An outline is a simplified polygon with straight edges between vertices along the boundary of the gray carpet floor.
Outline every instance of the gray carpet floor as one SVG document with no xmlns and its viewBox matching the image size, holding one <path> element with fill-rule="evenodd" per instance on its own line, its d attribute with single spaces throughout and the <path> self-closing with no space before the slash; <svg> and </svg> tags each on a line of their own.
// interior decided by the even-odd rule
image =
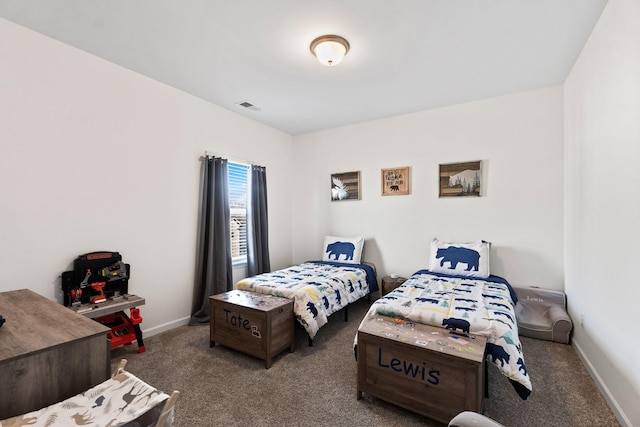
<svg viewBox="0 0 640 427">
<path fill-rule="evenodd" d="M 271 369 L 266 369 L 263 361 L 219 345 L 209 347 L 209 326 L 184 326 L 144 339 L 146 353 L 138 353 L 136 344 L 112 349 L 112 364 L 114 369 L 122 358 L 128 359 L 127 370 L 152 385 L 166 392 L 178 389 L 181 394 L 176 404 L 175 427 L 225 426 L 442 426 L 439 423 L 365 394 L 362 400 L 356 400 L 356 365 L 352 345 L 359 324 L 369 306 L 364 300 L 349 307 L 349 321 L 345 323 L 342 311 L 334 314 L 327 325 L 320 329 L 312 347 L 307 346 L 307 336 L 301 327 L 296 328 L 296 350 L 292 353 L 286 351 L 275 357 Z M 521 337 L 525 358 L 534 391 L 526 401 L 521 400 L 506 378 L 492 364 L 488 370 L 489 398 L 485 400 L 485 415 L 507 426 L 620 426 L 571 346 Z"/>
</svg>

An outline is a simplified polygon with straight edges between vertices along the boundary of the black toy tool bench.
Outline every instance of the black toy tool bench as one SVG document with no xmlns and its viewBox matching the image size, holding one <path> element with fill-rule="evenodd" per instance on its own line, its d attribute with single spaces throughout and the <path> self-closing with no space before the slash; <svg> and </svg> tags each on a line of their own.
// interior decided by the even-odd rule
<svg viewBox="0 0 640 427">
<path fill-rule="evenodd" d="M 139 354 L 145 351 L 140 325 L 142 318 L 138 307 L 145 304 L 145 300 L 137 295 L 128 294 L 128 284 L 130 276 L 130 265 L 123 262 L 121 255 L 117 252 L 100 251 L 88 253 L 77 257 L 74 261 L 72 271 L 62 272 L 62 287 L 64 294 L 64 305 L 83 315 L 103 324 L 111 329 L 109 336 L 111 348 L 129 344 L 137 341 Z M 129 310 L 130 314 L 126 315 L 125 310 Z"/>
</svg>

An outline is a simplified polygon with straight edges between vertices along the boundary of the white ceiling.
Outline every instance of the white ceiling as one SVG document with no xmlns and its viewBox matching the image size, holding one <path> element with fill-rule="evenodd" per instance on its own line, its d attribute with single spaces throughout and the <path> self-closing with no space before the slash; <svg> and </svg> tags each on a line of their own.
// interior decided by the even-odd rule
<svg viewBox="0 0 640 427">
<path fill-rule="evenodd" d="M 88 52 L 293 135 L 553 85 L 562 84 L 607 3 L 603 0 L 302 0 L 0 0 L 0 16 Z M 341 64 L 334 67 L 321 66 L 310 52 L 309 43 L 322 34 L 339 34 L 350 42 L 351 50 Z M 256 112 L 236 104 L 246 100 L 260 109 Z"/>
</svg>

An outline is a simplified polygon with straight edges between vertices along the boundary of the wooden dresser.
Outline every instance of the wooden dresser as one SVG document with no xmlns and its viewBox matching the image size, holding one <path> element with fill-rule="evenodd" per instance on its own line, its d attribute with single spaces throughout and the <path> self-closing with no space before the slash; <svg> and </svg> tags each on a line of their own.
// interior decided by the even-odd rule
<svg viewBox="0 0 640 427">
<path fill-rule="evenodd" d="M 0 292 L 0 313 L 7 321 L 0 329 L 0 412 L 0 420 L 42 408 L 80 393 L 110 378 L 110 347 L 107 335 L 109 328 L 27 289 Z"/>
</svg>

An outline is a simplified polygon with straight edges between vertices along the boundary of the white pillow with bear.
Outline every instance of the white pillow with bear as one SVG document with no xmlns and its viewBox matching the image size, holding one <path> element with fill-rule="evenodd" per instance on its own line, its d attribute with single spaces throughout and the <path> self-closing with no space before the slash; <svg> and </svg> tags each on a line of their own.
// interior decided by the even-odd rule
<svg viewBox="0 0 640 427">
<path fill-rule="evenodd" d="M 324 240 L 323 255 L 322 260 L 327 261 L 360 264 L 364 243 L 364 236 L 346 237 L 326 236 Z"/>
<path fill-rule="evenodd" d="M 482 278 L 486 278 L 490 276 L 490 252 L 491 242 L 481 241 L 466 243 L 454 243 L 442 242 L 435 238 L 430 245 L 429 271 L 448 274 Z"/>
</svg>

